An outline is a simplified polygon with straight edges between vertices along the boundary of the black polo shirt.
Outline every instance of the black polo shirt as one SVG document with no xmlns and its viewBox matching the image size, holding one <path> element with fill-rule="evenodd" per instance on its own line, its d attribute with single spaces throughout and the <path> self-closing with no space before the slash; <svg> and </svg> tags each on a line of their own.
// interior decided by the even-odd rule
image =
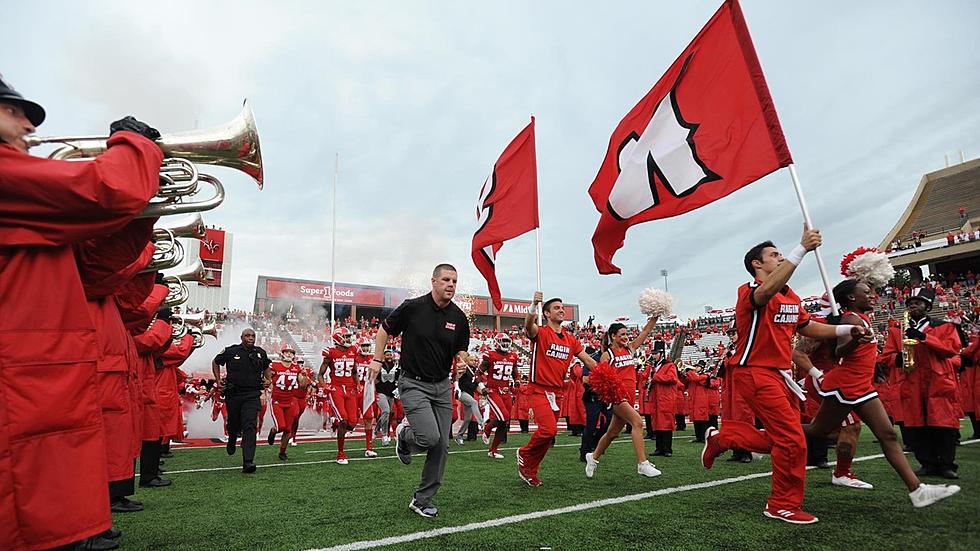
<svg viewBox="0 0 980 551">
<path fill-rule="evenodd" d="M 256 346 L 247 349 L 242 343 L 226 347 L 214 358 L 214 362 L 221 366 L 225 366 L 227 371 L 227 380 L 230 387 L 239 390 L 258 390 L 262 388 L 264 371 L 272 364 L 263 348 Z"/>
<path fill-rule="evenodd" d="M 436 382 L 449 378 L 454 364 L 454 357 L 458 352 L 467 350 L 469 343 L 469 324 L 465 314 L 453 301 L 443 308 L 439 308 L 429 292 L 423 296 L 406 300 L 385 319 L 382 326 L 387 333 L 392 336 L 402 335 L 400 366 L 404 376 L 430 382 Z"/>
</svg>

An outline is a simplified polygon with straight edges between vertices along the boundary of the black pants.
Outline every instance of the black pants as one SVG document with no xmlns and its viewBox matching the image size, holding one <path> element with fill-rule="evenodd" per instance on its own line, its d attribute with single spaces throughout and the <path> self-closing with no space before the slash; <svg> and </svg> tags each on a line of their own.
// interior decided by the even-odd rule
<svg viewBox="0 0 980 551">
<path fill-rule="evenodd" d="M 256 425 L 258 412 L 260 408 L 260 399 L 258 390 L 249 391 L 229 392 L 226 398 L 226 405 L 228 414 L 227 423 L 228 439 L 236 439 L 241 433 L 241 445 L 243 457 L 243 464 L 249 464 L 254 463 L 256 444 Z"/>
<path fill-rule="evenodd" d="M 980 422 L 978 422 L 975 412 L 968 412 L 967 415 L 971 421 L 972 428 L 973 432 L 970 439 L 975 439 L 980 437 Z"/>
<path fill-rule="evenodd" d="M 519 419 L 518 422 L 519 422 L 520 430 L 521 433 L 528 433 L 529 431 L 529 420 L 527 419 Z"/>
<path fill-rule="evenodd" d="M 829 462 L 828 451 L 830 443 L 830 439 L 819 437 L 806 437 L 807 453 L 807 466 L 815 466 L 820 464 Z"/>
<path fill-rule="evenodd" d="M 132 495 L 135 493 L 135 477 L 130 477 L 130 478 L 119 480 L 109 482 L 109 491 L 110 503 L 124 497 Z M 135 459 L 134 461 L 134 471 L 135 469 Z"/>
<path fill-rule="evenodd" d="M 655 431 L 655 441 L 656 443 L 655 452 L 668 453 L 672 454 L 672 447 L 673 435 L 672 431 L 662 431 Z"/>
<path fill-rule="evenodd" d="M 675 416 L 675 430 L 682 431 L 686 430 L 686 418 L 685 414 L 677 413 Z"/>
<path fill-rule="evenodd" d="M 594 451 L 599 439 L 607 431 L 610 418 L 610 413 L 606 411 L 607 403 L 595 401 L 593 402 L 585 402 L 584 406 L 586 413 L 586 420 L 585 425 L 582 431 L 582 438 L 580 448 L 580 456 L 583 456 Z M 600 425 L 600 416 L 604 411 L 606 412 Z"/>
<path fill-rule="evenodd" d="M 697 421 L 693 421 L 695 436 L 695 442 L 704 442 L 707 429 L 711 426 L 710 421 L 706 420 L 700 421 L 695 420 Z"/>
<path fill-rule="evenodd" d="M 160 461 L 161 439 L 153 441 L 146 440 L 142 441 L 140 457 L 140 483 L 145 484 L 159 476 Z"/>
<path fill-rule="evenodd" d="M 649 413 L 643 416 L 645 422 L 646 432 L 645 439 L 650 440 L 654 440 L 655 436 L 652 423 L 652 417 Z"/>
<path fill-rule="evenodd" d="M 957 437 L 957 429 L 941 427 L 908 427 L 907 431 L 912 440 L 912 445 L 915 457 L 926 471 L 936 473 L 948 470 L 956 471 L 959 467 L 955 462 L 955 457 Z"/>
</svg>

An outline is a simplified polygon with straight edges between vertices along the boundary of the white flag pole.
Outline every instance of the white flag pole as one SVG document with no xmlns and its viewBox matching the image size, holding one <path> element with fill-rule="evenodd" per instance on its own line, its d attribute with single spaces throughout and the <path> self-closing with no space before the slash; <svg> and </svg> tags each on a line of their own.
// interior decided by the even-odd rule
<svg viewBox="0 0 980 551">
<path fill-rule="evenodd" d="M 799 202 L 806 226 L 809 230 L 814 228 L 794 164 L 789 164 L 788 166 L 796 194 Z M 814 251 L 817 264 L 820 275 L 829 298 L 829 303 L 834 316 L 839 315 L 839 309 L 837 304 L 834 299 L 827 272 L 818 246 Z"/>
<path fill-rule="evenodd" d="M 337 185 L 339 170 L 339 153 L 335 153 L 335 170 L 333 182 L 332 201 L 332 231 L 331 254 L 331 310 L 330 319 L 331 337 L 335 330 L 335 272 L 336 250 L 336 202 Z"/>
<path fill-rule="evenodd" d="M 540 227 L 535 227 L 536 247 L 536 262 L 537 284 L 537 290 L 542 291 L 541 274 L 541 263 L 540 240 Z M 538 303 L 536 307 L 537 317 L 537 323 L 540 327 L 542 323 L 542 303 Z"/>
</svg>

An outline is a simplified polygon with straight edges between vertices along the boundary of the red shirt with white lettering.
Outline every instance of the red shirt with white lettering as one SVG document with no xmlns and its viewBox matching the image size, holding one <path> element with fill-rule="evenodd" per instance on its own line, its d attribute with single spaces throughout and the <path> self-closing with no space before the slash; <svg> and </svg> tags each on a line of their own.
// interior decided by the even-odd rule
<svg viewBox="0 0 980 551">
<path fill-rule="evenodd" d="M 328 359 L 328 372 L 331 385 L 339 385 L 354 386 L 355 382 L 354 378 L 355 374 L 356 358 L 358 351 L 354 345 L 346 349 L 334 347 L 322 350 L 322 356 Z"/>
<path fill-rule="evenodd" d="M 609 364 L 615 369 L 620 378 L 628 382 L 632 380 L 632 388 L 636 387 L 637 374 L 635 358 L 629 348 L 621 349 L 611 347 L 608 351 L 610 357 Z"/>
<path fill-rule="evenodd" d="M 811 315 L 803 308 L 800 298 L 792 289 L 786 286 L 778 292 L 763 307 L 757 307 L 752 300 L 752 292 L 760 286 L 760 281 L 756 280 L 739 287 L 736 307 L 736 324 L 739 334 L 736 351 L 733 357 L 733 364 L 737 366 L 765 367 L 775 369 L 787 369 L 791 368 L 792 350 L 792 338 L 796 331 L 809 323 Z"/>
<path fill-rule="evenodd" d="M 532 340 L 533 344 L 532 355 L 529 377 L 529 382 L 550 391 L 560 391 L 563 385 L 565 372 L 575 356 L 583 351 L 583 345 L 568 331 L 556 332 L 548 325 L 539 327 L 537 334 Z"/>
<path fill-rule="evenodd" d="M 503 354 L 495 350 L 489 352 L 484 356 L 484 360 L 489 364 L 484 377 L 486 387 L 493 389 L 502 388 L 508 388 L 511 384 L 517 371 L 518 355 L 514 352 L 510 352 Z"/>
<path fill-rule="evenodd" d="M 293 399 L 293 394 L 295 390 L 299 388 L 298 381 L 298 375 L 302 372 L 298 364 L 294 362 L 287 366 L 279 362 L 273 362 L 270 366 L 272 372 L 272 381 L 271 394 L 273 400 L 286 400 Z"/>
</svg>

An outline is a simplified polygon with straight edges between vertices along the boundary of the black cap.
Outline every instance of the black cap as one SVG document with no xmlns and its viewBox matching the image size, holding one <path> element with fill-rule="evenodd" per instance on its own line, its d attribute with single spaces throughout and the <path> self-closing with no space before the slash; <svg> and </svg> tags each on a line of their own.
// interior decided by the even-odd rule
<svg viewBox="0 0 980 551">
<path fill-rule="evenodd" d="M 918 287 L 913 290 L 912 293 L 906 300 L 913 299 L 920 299 L 926 302 L 931 307 L 933 303 L 935 298 L 935 292 L 931 289 L 924 287 Z"/>
<path fill-rule="evenodd" d="M 7 101 L 19 104 L 24 110 L 29 121 L 36 127 L 42 124 L 46 115 L 44 109 L 38 104 L 25 98 L 11 86 L 4 81 L 2 75 L 0 75 L 0 101 Z"/>
</svg>

